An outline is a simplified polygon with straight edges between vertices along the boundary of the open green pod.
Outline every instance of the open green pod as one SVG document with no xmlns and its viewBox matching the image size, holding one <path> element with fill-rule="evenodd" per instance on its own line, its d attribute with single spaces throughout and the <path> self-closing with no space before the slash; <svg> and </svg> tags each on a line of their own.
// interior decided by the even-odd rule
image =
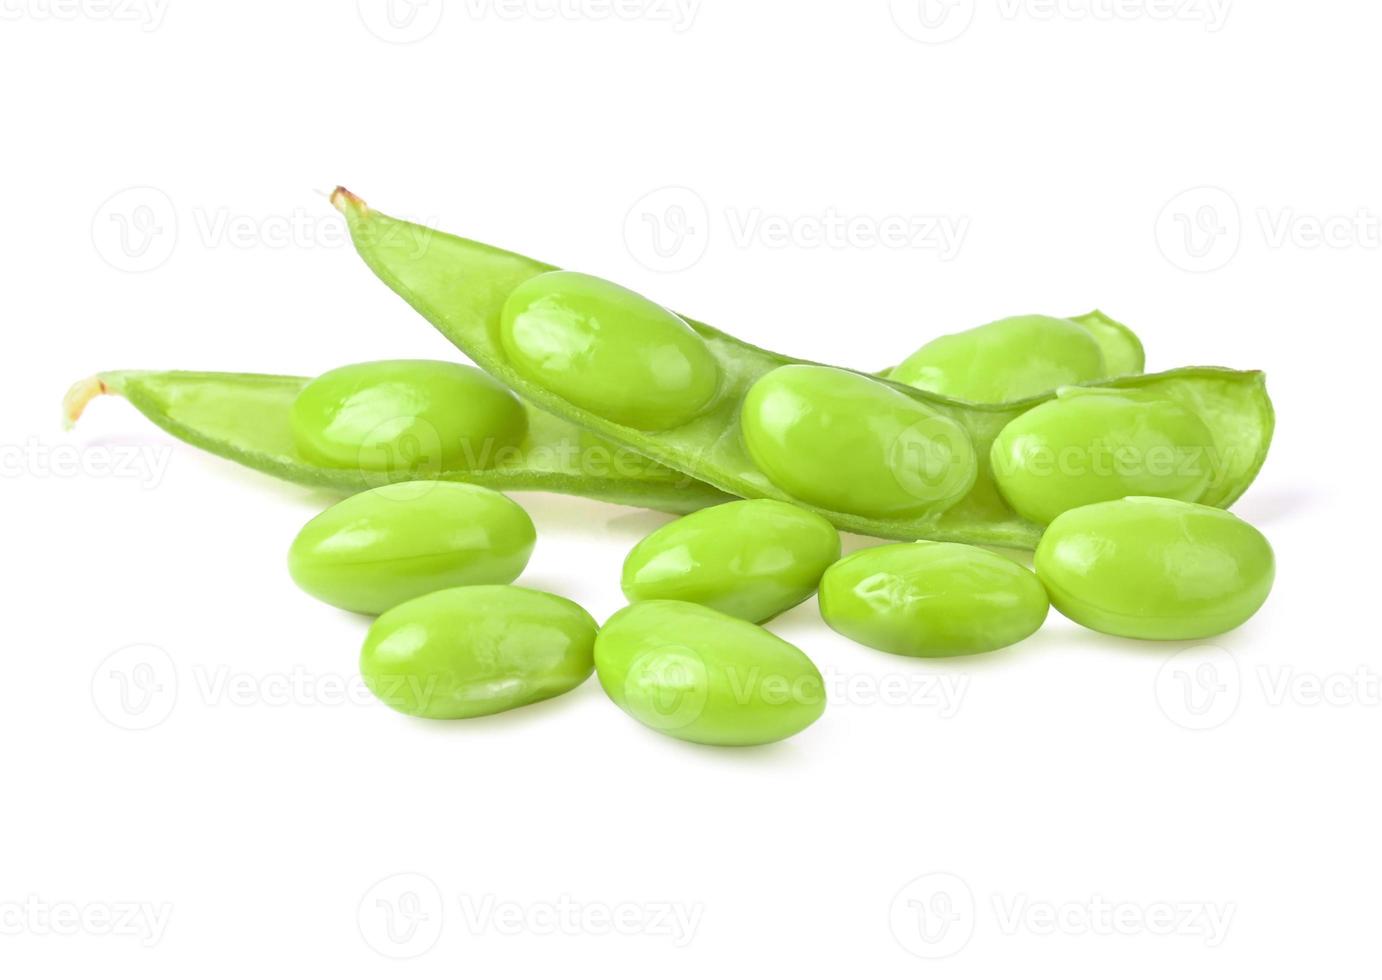
<svg viewBox="0 0 1382 980">
<path fill-rule="evenodd" d="M 631 298 L 612 285 L 550 280 L 556 288 L 545 290 L 533 281 L 555 268 L 527 257 L 395 219 L 373 210 L 343 188 L 331 198 L 345 216 L 358 252 L 376 274 L 481 367 L 533 405 L 736 496 L 773 498 L 809 507 L 842 529 L 894 539 L 928 539 L 1023 548 L 1034 548 L 1042 528 L 1016 515 L 997 491 L 988 460 L 992 441 L 1007 423 L 1055 393 L 1002 405 L 977 405 L 932 394 L 861 372 L 810 365 L 848 379 L 887 415 L 887 432 L 870 434 L 892 458 L 914 458 L 943 472 L 912 481 L 912 471 L 895 469 L 904 492 L 916 486 L 917 506 L 909 507 L 894 494 L 876 494 L 864 501 L 867 511 L 805 499 L 769 476 L 741 433 L 741 419 L 750 390 L 772 371 L 810 363 L 748 345 L 703 323 L 662 311 L 671 320 L 654 316 L 641 296 Z M 1159 391 L 1196 407 L 1207 422 L 1226 466 L 1214 474 L 1202 502 L 1225 508 L 1253 481 L 1268 453 L 1274 418 L 1262 373 L 1195 366 L 1157 375 L 1118 378 L 1102 385 Z M 591 337 L 591 322 L 624 309 L 649 322 L 660 339 L 656 349 L 639 353 L 581 355 L 580 337 Z M 664 372 L 671 380 L 672 402 L 650 401 L 651 413 L 601 396 L 601 385 L 625 394 Z M 828 447 L 803 453 L 786 437 L 778 458 L 818 459 Z M 832 430 L 832 446 L 850 446 L 848 427 Z M 835 465 L 841 480 L 849 480 L 848 459 Z M 714 376 L 714 392 L 704 400 L 705 378 Z M 582 307 L 581 291 L 595 296 L 595 305 Z M 608 364 L 627 374 L 599 376 Z M 950 458 L 963 468 L 957 473 L 945 469 Z M 853 431 L 870 429 L 866 418 Z M 525 326 L 520 317 L 541 316 Z"/>
<path fill-rule="evenodd" d="M 102 373 L 74 384 L 64 402 L 65 420 L 72 425 L 93 398 L 103 394 L 120 394 L 151 421 L 180 440 L 227 459 L 290 482 L 352 493 L 378 486 L 420 479 L 454 480 L 503 491 L 542 490 L 681 514 L 730 500 L 730 495 L 655 463 L 546 412 L 524 405 L 528 417 L 521 437 L 510 447 L 475 461 L 477 465 L 442 468 L 401 459 L 397 465 L 376 468 L 325 465 L 305 456 L 293 434 L 292 411 L 299 394 L 312 379 L 287 376 L 179 371 L 118 371 Z"/>
</svg>

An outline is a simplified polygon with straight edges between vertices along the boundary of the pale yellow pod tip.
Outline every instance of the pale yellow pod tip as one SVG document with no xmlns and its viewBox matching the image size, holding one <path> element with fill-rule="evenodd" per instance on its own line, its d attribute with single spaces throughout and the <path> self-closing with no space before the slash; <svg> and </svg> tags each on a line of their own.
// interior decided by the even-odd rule
<svg viewBox="0 0 1382 980">
<path fill-rule="evenodd" d="M 343 213 L 348 209 L 359 211 L 368 211 L 368 206 L 361 198 L 342 186 L 337 186 L 330 195 L 331 205 Z"/>
<path fill-rule="evenodd" d="M 66 431 L 74 426 L 91 400 L 101 395 L 110 393 L 110 389 L 99 375 L 94 375 L 77 382 L 71 386 L 63 399 L 63 426 Z"/>
</svg>

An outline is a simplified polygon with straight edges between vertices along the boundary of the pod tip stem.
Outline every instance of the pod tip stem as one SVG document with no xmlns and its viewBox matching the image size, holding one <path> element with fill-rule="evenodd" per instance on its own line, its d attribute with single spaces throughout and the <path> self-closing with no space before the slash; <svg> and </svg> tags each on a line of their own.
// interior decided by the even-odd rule
<svg viewBox="0 0 1382 980">
<path fill-rule="evenodd" d="M 65 429 L 70 429 L 76 423 L 91 400 L 101 395 L 108 394 L 110 390 L 99 375 L 93 375 L 72 385 L 63 399 L 63 424 Z"/>
<path fill-rule="evenodd" d="M 348 209 L 363 211 L 368 208 L 363 200 L 343 186 L 337 186 L 330 196 L 330 203 L 338 210 L 344 212 Z"/>
</svg>

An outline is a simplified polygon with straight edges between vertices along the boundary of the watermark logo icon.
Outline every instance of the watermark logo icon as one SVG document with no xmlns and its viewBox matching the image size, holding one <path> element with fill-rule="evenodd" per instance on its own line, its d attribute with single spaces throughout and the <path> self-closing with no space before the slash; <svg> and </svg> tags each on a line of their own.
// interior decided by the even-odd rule
<svg viewBox="0 0 1382 980">
<path fill-rule="evenodd" d="M 103 203 L 94 215 L 91 227 L 91 237 L 96 251 L 107 264 L 122 272 L 147 272 L 159 268 L 171 257 L 177 242 L 178 222 L 176 208 L 167 194 L 157 188 L 141 186 L 128 188 L 114 194 Z"/>
<path fill-rule="evenodd" d="M 704 255 L 709 243 L 710 215 L 706 201 L 692 189 L 680 186 L 669 186 L 650 191 L 635 202 L 626 215 L 623 230 L 626 247 L 633 258 L 645 267 L 655 272 L 679 272 L 694 266 Z"/>
<path fill-rule="evenodd" d="M 1243 232 L 1240 208 L 1234 197 L 1220 187 L 1201 186 L 1181 192 L 1164 206 L 1156 221 L 1155 232 L 1158 248 L 1171 264 L 1186 272 L 1205 273 L 1221 269 L 1234 259 L 1241 245 Z"/>
<path fill-rule="evenodd" d="M 928 44 L 940 44 L 952 41 L 963 35 L 973 23 L 976 11 L 976 0 L 890 0 L 890 12 L 897 27 L 911 39 Z"/>
<path fill-rule="evenodd" d="M 362 440 L 357 455 L 359 472 L 374 487 L 392 486 L 386 493 L 399 500 L 411 499 L 419 494 L 419 488 L 412 486 L 397 487 L 393 485 L 437 479 L 443 471 L 446 452 L 440 432 L 426 417 L 410 415 L 386 419 L 373 426 Z"/>
<path fill-rule="evenodd" d="M 383 879 L 371 887 L 362 898 L 358 908 L 357 919 L 360 932 L 367 945 L 382 956 L 394 959 L 414 958 L 427 952 L 438 942 L 443 926 L 443 901 L 440 889 L 429 877 L 416 873 L 400 873 Z"/>
<path fill-rule="evenodd" d="M 153 728 L 165 721 L 173 711 L 178 695 L 178 680 L 176 667 L 170 655 L 161 648 L 148 644 L 134 644 L 114 651 L 99 664 L 92 677 L 92 699 L 99 713 L 113 725 L 126 730 L 141 731 Z"/>
<path fill-rule="evenodd" d="M 632 663 L 626 675 L 624 687 L 625 702 L 631 714 L 651 727 L 663 731 L 676 732 L 699 720 L 705 708 L 709 691 L 709 683 L 706 663 L 695 650 L 684 646 L 670 646 L 648 651 Z"/>
<path fill-rule="evenodd" d="M 919 420 L 903 429 L 889 445 L 887 458 L 889 469 L 898 486 L 906 493 L 921 502 L 950 500 L 961 494 L 973 479 L 973 466 L 963 465 L 973 451 L 968 437 L 949 417 L 933 416 Z"/>
<path fill-rule="evenodd" d="M 357 12 L 364 26 L 377 38 L 391 44 L 411 44 L 426 38 L 434 32 L 441 20 L 443 8 L 443 0 L 357 0 Z"/>
<path fill-rule="evenodd" d="M 1231 718 L 1241 701 L 1242 689 L 1241 670 L 1229 650 L 1213 645 L 1199 645 L 1182 651 L 1169 658 L 1158 671 L 1155 688 L 1157 702 L 1165 716 L 1174 723 L 1189 730 L 1204 731 L 1219 727 Z"/>
<path fill-rule="evenodd" d="M 890 910 L 890 927 L 898 943 L 911 954 L 926 959 L 946 958 L 960 952 L 972 938 L 976 920 L 976 910 L 973 892 L 963 879 L 948 873 L 929 873 L 916 878 L 903 887 L 893 899 Z"/>
</svg>

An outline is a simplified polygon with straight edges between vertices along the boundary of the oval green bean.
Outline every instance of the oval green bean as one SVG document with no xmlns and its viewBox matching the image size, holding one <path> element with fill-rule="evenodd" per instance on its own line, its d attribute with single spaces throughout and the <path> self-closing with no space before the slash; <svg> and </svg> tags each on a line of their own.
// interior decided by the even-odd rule
<svg viewBox="0 0 1382 980">
<path fill-rule="evenodd" d="M 622 588 L 629 600 L 670 599 L 694 602 L 752 622 L 763 622 L 802 602 L 814 592 L 824 570 L 840 557 L 840 535 L 829 522 L 809 511 L 778 501 L 761 499 L 726 503 L 679 519 L 655 531 L 632 549 L 623 565 Z"/>
<path fill-rule="evenodd" d="M 1271 546 L 1257 529 L 1224 510 L 1164 498 L 1134 497 L 1072 509 L 1059 516 L 1046 531 L 1035 555 L 1036 570 L 1055 607 L 1076 623 L 1107 634 L 1151 640 L 1190 640 L 1214 636 L 1236 628 L 1253 616 L 1266 600 L 1273 582 L 1275 567 Z"/>
<path fill-rule="evenodd" d="M 969 434 L 956 421 L 873 379 L 842 370 L 814 365 L 787 365 L 765 374 L 750 388 L 744 400 L 740 422 L 747 453 L 772 482 L 799 499 L 835 511 L 875 517 L 920 517 L 944 512 L 971 491 L 977 476 L 977 461 Z"/>
<path fill-rule="evenodd" d="M 387 610 L 370 628 L 361 653 L 360 667 L 365 683 L 382 702 L 403 713 L 433 719 L 460 719 L 492 714 L 560 695 L 581 684 L 592 672 L 596 623 L 579 605 L 558 596 L 507 585 L 476 585 L 438 591 Z"/>
<path fill-rule="evenodd" d="M 888 373 L 892 379 L 917 388 L 979 403 L 1005 403 L 1041 394 L 1063 386 L 1102 380 L 1109 375 L 1102 346 L 1086 328 L 1070 320 L 1036 315 L 1012 317 L 931 340 Z"/>
<path fill-rule="evenodd" d="M 290 420 L 297 447 L 305 458 L 322 466 L 380 471 L 401 471 L 416 479 L 451 469 L 488 468 L 497 454 L 514 450 L 525 434 L 528 418 L 521 402 L 510 391 L 479 369 L 449 362 L 420 360 L 393 360 L 354 364 L 328 371 L 305 385 L 292 405 Z"/>
<path fill-rule="evenodd" d="M 990 462 L 1000 493 L 1020 515 L 1038 524 L 1049 524 L 1058 514 L 1078 506 L 1142 494 L 1197 502 L 1210 487 L 1215 438 L 1197 414 L 1175 401 L 1131 390 L 1063 388 L 1055 400 L 1042 403 L 1009 423 L 993 443 Z"/>
<path fill-rule="evenodd" d="M 571 272 L 553 271 L 523 281 L 508 297 L 500 317 L 503 346 L 515 365 L 547 387 L 578 405 L 636 429 L 657 430 L 679 426 L 703 411 L 717 391 L 718 367 L 702 339 L 679 317 L 638 294 L 604 280 Z"/>
<path fill-rule="evenodd" d="M 289 550 L 289 572 L 301 589 L 329 604 L 360 613 L 379 613 L 409 599 L 451 587 L 481 584 L 509 584 L 524 570 L 535 543 L 535 529 L 527 513 L 509 498 L 483 487 L 436 481 L 418 481 L 376 488 L 347 498 L 318 515 L 303 528 Z"/>
<path fill-rule="evenodd" d="M 887 652 L 917 657 L 945 657 L 990 651 L 1013 645 L 1041 628 L 1050 607 L 1042 585 L 1030 570 L 1004 557 L 974 546 L 920 541 L 869 548 L 850 555 L 827 570 L 820 584 L 819 603 L 823 619 L 833 630 L 864 645 Z"/>
<path fill-rule="evenodd" d="M 652 600 L 633 604 L 612 616 L 602 629 L 595 645 L 595 664 L 601 686 L 616 705 L 644 725 L 675 738 L 698 743 L 729 746 L 754 745 L 777 741 L 798 733 L 821 717 L 825 704 L 823 677 L 803 652 L 756 625 L 703 606 L 672 600 Z"/>
</svg>

